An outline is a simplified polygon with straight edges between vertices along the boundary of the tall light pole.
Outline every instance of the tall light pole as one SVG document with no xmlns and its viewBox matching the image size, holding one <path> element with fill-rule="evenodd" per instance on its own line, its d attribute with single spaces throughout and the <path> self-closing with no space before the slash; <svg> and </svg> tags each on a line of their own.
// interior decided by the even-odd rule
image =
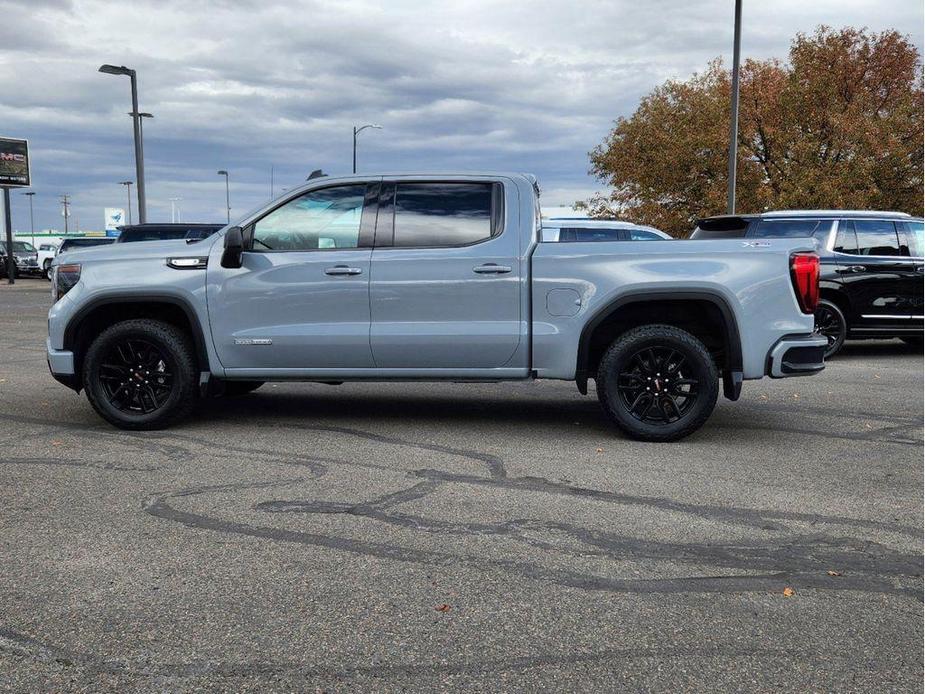
<svg viewBox="0 0 925 694">
<path fill-rule="evenodd" d="M 103 64 L 99 69 L 101 73 L 116 75 L 126 75 L 130 77 L 131 85 L 132 111 L 134 138 L 136 173 L 139 220 L 142 224 L 146 222 L 146 201 L 141 121 L 142 116 L 138 110 L 137 79 L 135 70 L 122 66 Z"/>
<path fill-rule="evenodd" d="M 734 41 L 732 80 L 731 110 L 728 164 L 727 214 L 735 214 L 736 199 L 735 194 L 737 159 L 738 110 L 739 104 L 739 83 L 740 61 L 741 24 L 742 0 L 735 0 Z"/>
<path fill-rule="evenodd" d="M 357 137 L 359 133 L 368 128 L 378 129 L 382 129 L 382 126 L 377 124 L 367 124 L 358 128 L 353 125 L 353 165 L 352 170 L 355 175 L 357 171 Z"/>
<path fill-rule="evenodd" d="M 168 198 L 171 203 L 171 223 L 179 222 L 179 206 L 176 204 L 184 199 L 181 197 Z"/>
<path fill-rule="evenodd" d="M 28 196 L 29 202 L 31 235 L 32 245 L 35 246 L 34 229 L 33 199 L 36 193 L 33 191 L 29 191 L 21 194 Z"/>
<path fill-rule="evenodd" d="M 225 176 L 226 188 L 226 203 L 227 221 L 230 225 L 230 209 L 231 211 L 230 201 L 229 175 L 227 170 L 219 170 L 216 174 Z"/>
<path fill-rule="evenodd" d="M 126 187 L 128 208 L 127 222 L 130 226 L 132 223 L 131 198 L 130 186 L 133 184 L 133 181 L 121 181 L 120 184 Z"/>
<path fill-rule="evenodd" d="M 60 201 L 63 207 L 62 212 L 64 219 L 64 230 L 65 236 L 69 233 L 68 222 L 70 214 L 70 194 L 63 194 Z"/>
</svg>

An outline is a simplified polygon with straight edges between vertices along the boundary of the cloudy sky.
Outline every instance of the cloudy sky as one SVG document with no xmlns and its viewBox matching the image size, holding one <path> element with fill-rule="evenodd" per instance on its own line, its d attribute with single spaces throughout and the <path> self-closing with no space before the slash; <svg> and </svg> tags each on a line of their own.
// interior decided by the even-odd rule
<svg viewBox="0 0 925 694">
<path fill-rule="evenodd" d="M 531 0 L 527 2 L 460 0 L 449 2 L 338 0 L 207 0 L 190 1 L 0 0 L 0 135 L 30 139 L 37 229 L 62 226 L 58 196 L 69 192 L 82 229 L 101 229 L 104 206 L 124 206 L 125 194 L 118 181 L 134 178 L 128 78 L 97 73 L 101 63 L 125 64 L 139 71 L 140 108 L 156 116 L 144 124 L 149 221 L 169 221 L 171 196 L 184 198 L 179 204 L 183 221 L 223 221 L 225 186 L 216 169 L 230 170 L 233 217 L 269 198 L 271 164 L 275 170 L 276 192 L 299 183 L 316 167 L 333 174 L 350 172 L 352 125 L 374 122 L 384 127 L 360 135 L 359 171 L 458 170 L 521 170 L 536 173 L 544 190 L 544 205 L 569 204 L 596 191 L 597 183 L 587 175 L 587 152 L 603 139 L 616 116 L 631 114 L 640 97 L 667 78 L 685 78 L 718 55 L 731 62 L 733 0 Z M 743 56 L 785 57 L 791 36 L 821 24 L 901 30 L 923 48 L 922 0 L 744 0 Z M 14 228 L 29 228 L 27 198 L 13 192 Z"/>
</svg>

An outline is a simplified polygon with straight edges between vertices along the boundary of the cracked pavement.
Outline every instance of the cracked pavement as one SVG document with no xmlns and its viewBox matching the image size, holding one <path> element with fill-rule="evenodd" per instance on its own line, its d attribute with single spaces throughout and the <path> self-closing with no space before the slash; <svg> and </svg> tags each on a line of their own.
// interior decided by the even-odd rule
<svg viewBox="0 0 925 694">
<path fill-rule="evenodd" d="M 582 397 L 570 383 L 476 384 L 269 384 L 247 397 L 209 401 L 185 424 L 163 432 L 121 433 L 97 418 L 88 403 L 51 379 L 44 361 L 45 314 L 50 300 L 44 280 L 0 286 L 0 689 L 6 691 L 400 691 L 438 690 L 913 691 L 922 689 L 922 356 L 893 341 L 850 343 L 819 377 L 746 383 L 739 403 L 722 400 L 703 430 L 679 444 L 646 444 L 623 439 L 607 424 L 594 397 Z"/>
</svg>

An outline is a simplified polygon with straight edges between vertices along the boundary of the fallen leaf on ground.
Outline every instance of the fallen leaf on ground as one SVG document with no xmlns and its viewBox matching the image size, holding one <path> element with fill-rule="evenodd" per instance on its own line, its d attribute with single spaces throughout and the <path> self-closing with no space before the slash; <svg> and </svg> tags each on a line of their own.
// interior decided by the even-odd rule
<svg viewBox="0 0 925 694">
<path fill-rule="evenodd" d="M 827 573 L 830 576 L 840 576 L 843 574 L 840 572 L 832 570 L 828 570 Z"/>
<path fill-rule="evenodd" d="M 436 605 L 435 610 L 439 612 L 447 612 L 451 610 L 451 606 L 447 604 L 441 604 L 437 606 Z"/>
<path fill-rule="evenodd" d="M 786 597 L 790 597 L 794 595 L 795 593 L 794 589 L 790 587 L 785 587 L 783 591 L 783 595 Z"/>
<path fill-rule="evenodd" d="M 63 445 L 63 442 L 59 440 L 53 440 L 51 443 L 52 446 L 59 446 Z"/>
<path fill-rule="evenodd" d="M 603 449 L 601 448 L 597 448 L 596 451 L 598 454 L 603 453 Z"/>
</svg>

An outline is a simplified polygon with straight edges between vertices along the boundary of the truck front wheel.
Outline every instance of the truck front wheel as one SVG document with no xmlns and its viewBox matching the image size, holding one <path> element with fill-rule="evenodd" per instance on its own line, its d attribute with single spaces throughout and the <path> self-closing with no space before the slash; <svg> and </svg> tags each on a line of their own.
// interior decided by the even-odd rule
<svg viewBox="0 0 925 694">
<path fill-rule="evenodd" d="M 605 411 L 619 429 L 634 439 L 661 442 L 679 440 L 699 429 L 713 411 L 718 395 L 718 372 L 712 358 L 702 342 L 686 331 L 668 325 L 646 325 L 629 331 L 612 343 L 601 360 L 595 381 L 598 397 Z"/>
<path fill-rule="evenodd" d="M 92 342 L 87 350 L 83 365 L 83 385 L 91 405 L 102 418 L 119 428 L 137 430 L 161 429 L 189 414 L 197 399 L 197 370 L 193 347 L 189 338 L 183 331 L 170 324 L 155 320 L 133 319 L 115 324 L 101 332 Z"/>
</svg>

